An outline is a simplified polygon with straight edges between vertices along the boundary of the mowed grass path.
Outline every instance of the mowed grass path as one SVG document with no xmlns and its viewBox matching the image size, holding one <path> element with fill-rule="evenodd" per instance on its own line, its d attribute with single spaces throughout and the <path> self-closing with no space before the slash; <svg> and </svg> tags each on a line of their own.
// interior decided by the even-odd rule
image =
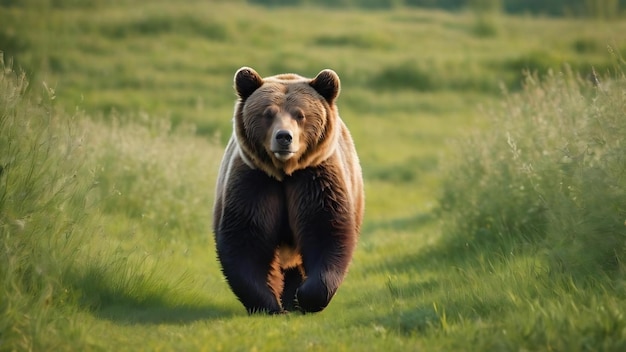
<svg viewBox="0 0 626 352">
<path fill-rule="evenodd" d="M 14 350 L 315 350 L 559 350 L 612 349 L 624 345 L 624 297 L 601 282 L 579 283 L 550 273 L 540 256 L 530 251 L 447 250 L 440 243 L 444 219 L 435 213 L 443 175 L 440 169 L 454 150 L 448 142 L 471 129 L 498 129 L 482 107 L 498 106 L 506 90 L 519 91 L 523 69 L 558 72 L 567 63 L 585 75 L 593 68 L 611 70 L 624 47 L 620 35 L 626 31 L 626 23 L 519 17 L 493 17 L 493 34 L 477 32 L 473 14 L 400 9 L 368 12 L 311 8 L 261 8 L 238 2 L 187 1 L 138 3 L 121 1 L 60 8 L 44 4 L 0 8 L 0 50 L 28 73 L 28 97 L 1 127 L 13 126 L 25 149 L 46 144 L 63 160 L 34 182 L 45 184 L 65 174 L 80 176 L 80 187 L 67 182 L 67 188 L 83 201 L 61 201 L 27 211 L 3 202 L 0 231 L 8 238 L 24 231 L 10 224 L 21 224 L 52 256 L 44 267 L 30 254 L 23 260 L 42 270 L 46 285 L 24 288 L 3 276 L 5 318 L 0 333 L 0 349 Z M 232 76 L 239 66 L 253 66 L 262 76 L 291 71 L 310 76 L 327 67 L 339 72 L 344 87 L 337 104 L 356 141 L 366 180 L 366 216 L 362 234 L 349 275 L 330 306 L 318 315 L 248 316 L 224 282 L 215 256 L 210 217 L 215 179 L 225 140 L 229 137 L 233 103 Z M 74 230 L 51 232 L 41 219 L 57 213 Z M 24 128 L 18 121 L 43 120 L 40 130 Z M 77 239 L 69 251 L 63 243 L 69 232 Z M 14 156 L 3 154 L 0 163 L 6 167 Z M 74 165 L 66 155 L 74 156 L 83 162 Z M 14 93 L 12 88 L 4 88 L 3 97 Z"/>
</svg>

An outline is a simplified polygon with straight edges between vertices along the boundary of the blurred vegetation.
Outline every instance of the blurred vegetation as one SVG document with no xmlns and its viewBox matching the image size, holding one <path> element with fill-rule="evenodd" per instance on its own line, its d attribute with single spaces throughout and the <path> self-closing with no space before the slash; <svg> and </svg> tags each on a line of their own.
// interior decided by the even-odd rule
<svg viewBox="0 0 626 352">
<path fill-rule="evenodd" d="M 537 0 L 347 0 L 331 1 L 325 0 L 321 1 L 303 0 L 247 0 L 251 3 L 267 6 L 292 6 L 309 5 L 335 7 L 352 7 L 368 9 L 387 9 L 400 6 L 424 8 L 436 8 L 457 11 L 469 8 L 476 11 L 486 12 L 493 11 L 504 11 L 511 14 L 538 14 L 554 16 L 567 16 L 586 17 L 606 19 L 621 17 L 626 6 L 626 0 L 553 0 L 549 1 Z"/>
<path fill-rule="evenodd" d="M 82 112 L 70 115 L 57 108 L 55 90 L 44 84 L 42 89 L 30 88 L 25 74 L 0 61 L 0 305 L 0 350 L 84 349 L 92 345 L 87 337 L 88 329 L 80 314 L 83 309 L 97 313 L 104 307 L 174 307 L 184 316 L 198 308 L 198 297 L 186 291 L 191 282 L 182 269 L 157 268 L 155 263 L 166 260 L 169 253 L 159 254 L 162 249 L 188 248 L 191 243 L 206 243 L 209 238 L 197 239 L 195 235 L 209 228 L 208 216 L 198 204 L 211 204 L 211 192 L 196 192 L 197 185 L 210 190 L 215 177 L 207 177 L 201 168 L 190 168 L 199 163 L 212 169 L 218 166 L 220 150 L 211 143 L 193 138 L 194 129 L 180 127 L 174 131 L 167 120 L 149 121 L 110 116 L 107 123 L 86 117 Z M 168 233 L 167 240 L 157 239 L 145 243 L 145 235 Z M 188 180 L 195 171 L 197 183 L 189 184 Z M 152 319 L 165 319 L 162 312 L 155 315 Z M 177 173 L 185 169 L 186 179 Z"/>
<path fill-rule="evenodd" d="M 0 48 L 6 57 L 36 80 L 45 80 L 56 88 L 60 103 L 69 111 L 78 106 L 90 113 L 146 113 L 169 119 L 174 125 L 186 121 L 196 124 L 198 133 L 210 136 L 219 133 L 225 141 L 231 123 L 215 116 L 231 114 L 232 88 L 222 82 L 232 81 L 232 74 L 240 66 L 253 64 L 262 73 L 294 71 L 313 76 L 323 67 L 332 67 L 340 72 L 344 86 L 354 91 L 368 92 L 370 85 L 374 91 L 456 92 L 470 92 L 488 97 L 499 94 L 502 89 L 518 90 L 525 70 L 544 74 L 550 69 L 560 71 L 565 63 L 585 76 L 594 66 L 598 73 L 613 69 L 616 63 L 606 46 L 619 53 L 626 50 L 611 34 L 623 27 L 619 22 L 582 24 L 576 20 L 561 22 L 520 17 L 503 19 L 497 12 L 501 6 L 496 2 L 475 0 L 468 3 L 476 10 L 458 15 L 397 8 L 387 12 L 363 12 L 351 13 L 315 8 L 304 10 L 312 16 L 302 16 L 297 8 L 284 7 L 265 10 L 234 2 L 190 0 L 165 11 L 159 1 L 138 6 L 129 0 L 79 2 L 32 0 L 13 4 L 5 4 L 1 13 Z M 274 18 L 298 18 L 298 25 L 274 22 Z M 352 104 L 348 101 L 348 109 L 360 109 L 362 103 Z M 317 19 L 323 15 L 326 25 L 320 29 Z M 354 62 L 355 55 L 368 58 Z M 405 102 L 395 101 L 396 106 L 404 106 Z"/>
<path fill-rule="evenodd" d="M 625 151 L 622 141 L 626 128 L 623 112 L 626 107 L 623 97 L 626 88 L 622 74 L 617 79 L 606 82 L 596 77 L 591 81 L 567 71 L 561 75 L 552 73 L 543 81 L 532 75 L 526 78 L 523 92 L 509 97 L 502 109 L 492 112 L 494 128 L 481 131 L 458 146 L 456 164 L 448 172 L 443 182 L 441 204 L 444 218 L 448 219 L 447 232 L 455 246 L 516 248 L 525 245 L 544 249 L 552 270 L 577 274 L 594 274 L 601 272 L 617 275 L 617 280 L 623 280 L 626 251 L 626 204 Z"/>
<path fill-rule="evenodd" d="M 586 17 L 604 19 L 618 18 L 622 16 L 626 7 L 626 0 L 553 0 L 549 1 L 537 0 L 335 0 L 321 0 L 317 1 L 311 0 L 233 0 L 229 3 L 241 3 L 245 1 L 252 4 L 274 7 L 287 6 L 292 7 L 303 6 L 318 6 L 334 8 L 389 9 L 400 7 L 407 7 L 439 9 L 458 11 L 468 9 L 483 11 L 503 11 L 510 14 L 526 14 L 574 17 Z M 111 1 L 101 0 L 0 0 L 0 7 L 41 7 L 55 9 L 69 9 L 73 8 L 92 9 L 102 8 L 113 5 L 132 5 L 135 0 L 115 0 Z M 210 0 L 209 3 L 228 2 L 223 0 Z"/>
<path fill-rule="evenodd" d="M 74 258 L 79 251 L 81 242 L 80 223 L 87 215 L 84 210 L 75 211 L 90 206 L 85 196 L 91 186 L 89 178 L 84 179 L 78 175 L 79 164 L 85 160 L 74 127 L 58 119 L 54 111 L 54 91 L 46 86 L 39 100 L 29 101 L 23 97 L 28 89 L 28 82 L 24 74 L 15 73 L 0 60 L 0 180 L 0 333 L 2 337 L 0 345 L 3 349 L 28 350 L 39 349 L 66 341 L 80 347 L 81 332 L 65 315 L 48 313 L 55 306 L 70 315 L 77 310 L 67 303 L 72 300 L 72 295 L 62 283 L 63 272 L 73 264 L 66 258 Z M 62 334 L 51 326 L 55 322 L 68 325 Z M 42 335 L 48 335 L 44 344 Z"/>
</svg>

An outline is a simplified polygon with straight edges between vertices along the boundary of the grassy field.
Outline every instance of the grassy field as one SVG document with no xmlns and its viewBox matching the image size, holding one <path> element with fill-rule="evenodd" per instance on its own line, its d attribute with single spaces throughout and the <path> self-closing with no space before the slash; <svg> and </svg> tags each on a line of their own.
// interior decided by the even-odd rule
<svg viewBox="0 0 626 352">
<path fill-rule="evenodd" d="M 0 6 L 0 50 L 4 52 L 0 85 L 0 351 L 95 350 L 318 351 L 495 350 L 617 351 L 626 349 L 626 235 L 625 80 L 623 76 L 626 23 L 497 16 L 477 19 L 473 14 L 399 9 L 375 11 L 253 7 L 237 1 L 56 1 L 33 0 Z M 254 67 L 262 76 L 291 71 L 312 77 L 323 68 L 333 68 L 343 80 L 339 108 L 355 139 L 364 170 L 367 197 L 365 222 L 349 275 L 330 306 L 318 315 L 248 316 L 223 279 L 215 255 L 210 216 L 217 169 L 230 128 L 234 97 L 232 75 L 243 65 Z M 600 85 L 592 85 L 592 66 L 599 73 Z"/>
</svg>

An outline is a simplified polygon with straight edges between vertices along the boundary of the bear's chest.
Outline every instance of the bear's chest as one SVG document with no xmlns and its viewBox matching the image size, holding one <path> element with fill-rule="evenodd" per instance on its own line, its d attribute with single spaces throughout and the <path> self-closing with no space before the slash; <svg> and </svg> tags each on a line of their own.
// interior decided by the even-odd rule
<svg viewBox="0 0 626 352">
<path fill-rule="evenodd" d="M 283 244 L 277 248 L 275 255 L 281 268 L 284 269 L 296 267 L 302 264 L 302 259 L 300 254 L 298 250 L 292 246 Z"/>
</svg>

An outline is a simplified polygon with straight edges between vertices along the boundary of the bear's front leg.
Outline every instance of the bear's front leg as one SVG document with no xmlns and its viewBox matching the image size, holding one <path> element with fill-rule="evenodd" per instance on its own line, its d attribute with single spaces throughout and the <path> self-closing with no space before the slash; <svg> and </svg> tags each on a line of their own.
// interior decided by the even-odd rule
<svg viewBox="0 0 626 352">
<path fill-rule="evenodd" d="M 323 310 L 329 303 L 344 278 L 351 260 L 358 236 L 355 211 L 348 194 L 337 179 L 335 175 L 324 169 L 306 169 L 295 173 L 291 179 L 287 188 L 288 211 L 290 218 L 290 223 L 300 250 L 306 279 L 298 289 L 296 295 L 297 304 L 303 312 L 317 312 Z"/>
<path fill-rule="evenodd" d="M 270 268 L 273 258 L 273 251 L 268 252 L 264 247 L 263 243 L 254 240 L 254 235 L 240 231 L 238 236 L 247 237 L 247 243 L 233 243 L 233 241 L 217 241 L 217 250 L 222 267 L 223 273 L 229 285 L 233 292 L 242 303 L 249 314 L 266 312 L 272 314 L 281 313 L 283 310 L 278 301 L 275 294 L 271 291 L 268 285 L 268 268 Z"/>
<path fill-rule="evenodd" d="M 284 222 L 284 197 L 282 191 L 275 182 L 265 175 L 255 170 L 240 171 L 239 178 L 230 180 L 226 193 L 228 197 L 224 201 L 219 212 L 215 229 L 216 239 L 216 247 L 223 273 L 230 287 L 249 313 L 264 312 L 272 314 L 284 312 L 282 308 L 274 288 L 270 287 L 268 280 L 269 273 L 275 259 L 275 250 L 278 245 L 281 226 Z"/>
</svg>

